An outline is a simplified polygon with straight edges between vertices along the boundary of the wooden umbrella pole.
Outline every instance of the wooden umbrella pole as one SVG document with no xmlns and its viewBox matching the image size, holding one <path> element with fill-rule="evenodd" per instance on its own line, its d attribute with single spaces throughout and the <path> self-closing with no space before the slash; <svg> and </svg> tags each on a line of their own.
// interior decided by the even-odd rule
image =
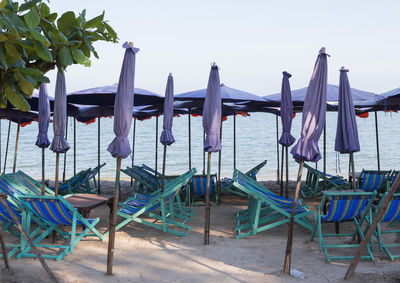
<svg viewBox="0 0 400 283">
<path fill-rule="evenodd" d="M 8 270 L 10 268 L 9 266 L 8 257 L 5 246 L 5 242 L 4 240 L 2 230 L 3 232 L 3 227 L 0 221 L 0 240 L 2 251 L 3 258 L 4 260 L 5 266 Z"/>
<path fill-rule="evenodd" d="M 300 163 L 299 168 L 297 179 L 296 187 L 294 196 L 293 201 L 291 212 L 287 242 L 285 257 L 284 267 L 283 272 L 285 274 L 290 274 L 291 264 L 292 247 L 293 241 L 293 233 L 294 219 L 295 209 L 301 184 L 301 179 L 304 163 L 303 159 Z"/>
<path fill-rule="evenodd" d="M 45 183 L 45 148 L 42 148 L 42 182 L 41 191 L 41 195 L 42 195 L 46 194 L 44 193 Z"/>
<path fill-rule="evenodd" d="M 236 115 L 232 116 L 234 117 L 233 122 L 233 162 L 234 160 L 233 164 L 233 168 L 235 171 L 236 167 Z"/>
<path fill-rule="evenodd" d="M 221 165 L 222 149 L 219 151 L 218 162 L 218 172 L 217 189 L 217 196 L 220 203 L 221 200 Z M 220 138 L 222 144 L 222 120 L 221 122 L 220 133 Z"/>
<path fill-rule="evenodd" d="M 134 123 L 133 121 L 133 126 L 132 143 L 132 151 L 131 164 L 132 169 L 134 165 L 135 149 L 135 140 L 136 124 L 136 118 L 134 117 L 133 119 Z M 133 184 L 133 179 L 131 176 L 131 187 Z"/>
<path fill-rule="evenodd" d="M 98 124 L 98 150 L 97 154 L 98 160 L 98 175 L 97 179 L 98 185 L 98 194 L 102 193 L 101 192 L 101 182 L 100 169 L 101 171 L 100 164 L 101 163 L 100 156 L 100 152 L 101 136 L 101 126 L 100 117 L 97 118 Z"/>
<path fill-rule="evenodd" d="M 164 191 L 165 181 L 165 175 L 166 159 L 167 145 L 164 145 L 163 154 L 163 159 L 162 176 L 162 186 L 161 190 L 162 192 Z"/>
<path fill-rule="evenodd" d="M 59 154 L 57 151 L 56 156 L 56 161 L 55 178 L 55 193 L 56 197 L 58 195 L 59 179 Z"/>
<path fill-rule="evenodd" d="M 203 175 L 205 175 L 205 154 L 204 150 L 205 138 L 205 132 L 203 129 Z"/>
<path fill-rule="evenodd" d="M 276 115 L 276 146 L 277 162 L 277 182 L 279 185 L 279 178 L 280 174 L 279 169 L 280 165 L 279 167 L 280 162 L 279 157 L 279 139 L 278 122 L 278 115 Z"/>
<path fill-rule="evenodd" d="M 74 138 L 73 145 L 74 143 L 73 149 L 74 147 L 73 151 L 74 159 L 73 163 L 74 161 L 74 177 L 76 174 L 76 120 L 74 117 L 73 121 L 74 133 L 73 140 Z"/>
<path fill-rule="evenodd" d="M 109 229 L 109 241 L 108 245 L 107 264 L 107 273 L 108 275 L 112 275 L 113 265 L 113 261 L 115 249 L 114 247 L 115 245 L 115 228 L 117 220 L 117 213 L 119 197 L 120 185 L 120 176 L 121 162 L 121 158 L 117 158 L 115 185 L 113 204 L 113 209 L 112 214 L 110 218 Z"/>
<path fill-rule="evenodd" d="M 326 189 L 326 121 L 324 125 L 323 136 L 323 191 L 327 190 Z"/>
<path fill-rule="evenodd" d="M 64 153 L 63 170 L 63 182 L 65 182 L 66 174 L 66 160 L 67 152 Z M 65 140 L 68 140 L 68 116 L 66 120 L 66 125 Z"/>
<path fill-rule="evenodd" d="M 156 173 L 155 173 L 157 176 L 157 171 L 158 159 L 158 116 L 156 116 L 156 130 L 155 147 L 155 171 Z"/>
<path fill-rule="evenodd" d="M 16 169 L 17 158 L 18 150 L 19 137 L 20 131 L 20 120 L 17 127 L 16 141 L 15 145 L 14 158 L 13 169 L 13 173 L 15 173 Z"/>
<path fill-rule="evenodd" d="M 377 160 L 378 170 L 380 170 L 380 158 L 379 141 L 378 126 L 378 122 L 377 111 L 375 111 L 375 124 L 376 138 L 376 142 L 377 156 Z"/>
<path fill-rule="evenodd" d="M 204 238 L 204 245 L 209 245 L 210 231 L 210 203 L 209 199 L 210 187 L 210 177 L 211 157 L 211 152 L 208 152 L 207 172 L 206 192 L 205 205 L 205 219 Z"/>
<path fill-rule="evenodd" d="M 283 196 L 283 175 L 284 159 L 284 147 L 282 144 L 281 151 L 281 165 L 280 176 L 279 180 L 280 178 L 279 184 L 280 182 L 280 196 Z"/>
<path fill-rule="evenodd" d="M 7 136 L 7 140 L 6 147 L 5 156 L 3 170 L 3 174 L 5 173 L 7 160 L 8 152 L 9 144 L 10 132 L 11 124 L 11 120 L 9 120 L 8 132 Z"/>
<path fill-rule="evenodd" d="M 398 174 L 396 178 L 384 200 L 382 204 L 379 208 L 372 222 L 358 248 L 349 267 L 345 276 L 345 279 L 350 279 L 354 274 L 354 272 L 357 266 L 362 254 L 370 240 L 376 230 L 378 224 L 383 217 L 392 198 L 400 184 L 400 174 Z"/>
<path fill-rule="evenodd" d="M 191 111 L 189 107 L 188 118 L 188 147 L 189 151 L 188 155 L 189 161 L 189 170 L 191 170 L 191 119 L 190 115 L 191 117 Z"/>
<path fill-rule="evenodd" d="M 285 197 L 288 198 L 289 196 L 289 191 L 288 186 L 289 180 L 289 176 L 288 159 L 288 146 L 285 146 L 286 156 L 286 180 L 285 193 Z"/>
<path fill-rule="evenodd" d="M 352 182 L 353 190 L 356 191 L 356 183 L 355 172 L 354 157 L 353 152 L 350 152 L 351 165 L 352 171 Z"/>
</svg>

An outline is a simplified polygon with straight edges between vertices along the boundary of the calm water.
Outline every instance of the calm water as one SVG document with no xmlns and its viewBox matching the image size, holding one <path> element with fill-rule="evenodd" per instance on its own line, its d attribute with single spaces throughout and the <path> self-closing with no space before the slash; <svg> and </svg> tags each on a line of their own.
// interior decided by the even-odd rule
<svg viewBox="0 0 400 283">
<path fill-rule="evenodd" d="M 276 175 L 277 160 L 276 155 L 276 139 L 275 116 L 271 114 L 255 113 L 248 117 L 237 117 L 237 168 L 246 171 L 266 158 L 268 163 L 259 174 L 260 180 L 275 179 Z M 400 169 L 400 118 L 398 114 L 378 113 L 381 165 L 381 169 Z M 17 168 L 39 179 L 41 178 L 41 150 L 35 144 L 38 128 L 37 122 L 31 124 L 21 128 L 17 162 Z M 188 137 L 187 114 L 174 119 L 173 133 L 177 142 L 167 148 L 167 174 L 179 174 L 188 169 Z M 357 118 L 360 138 L 361 151 L 355 154 L 356 171 L 366 168 L 377 169 L 374 113 L 367 119 Z M 77 122 L 77 143 L 76 147 L 77 157 L 77 171 L 97 165 L 97 123 L 87 125 Z M 135 164 L 146 164 L 155 168 L 155 128 L 156 118 L 144 121 L 137 121 L 135 153 Z M 336 173 L 346 175 L 348 168 L 348 155 L 340 155 L 338 160 L 334 147 L 337 113 L 327 113 L 327 169 L 329 173 Z M 107 163 L 102 170 L 102 177 L 109 179 L 115 177 L 115 159 L 105 150 L 115 135 L 112 130 L 113 118 L 102 118 L 101 123 L 101 161 Z M 229 117 L 223 124 L 222 151 L 222 177 L 232 176 L 233 166 L 233 118 Z M 196 167 L 199 173 L 203 170 L 202 143 L 202 122 L 201 117 L 192 117 L 192 166 Z M 66 174 L 67 178 L 73 175 L 73 122 L 70 117 L 68 125 L 68 138 L 71 148 L 67 154 L 66 167 Z M 12 172 L 16 131 L 18 126 L 12 123 L 6 172 Z M 46 178 L 54 179 L 55 165 L 55 154 L 46 148 Z M 1 120 L 1 166 L 3 171 L 8 121 Z M 301 127 L 301 113 L 293 121 L 292 133 L 295 138 L 299 138 Z M 289 156 L 290 179 L 295 179 L 298 167 L 297 163 Z M 158 141 L 158 170 L 161 171 L 163 150 L 162 146 Z M 212 173 L 217 171 L 218 154 L 212 154 Z M 128 158 L 122 161 L 122 169 L 130 165 L 132 159 Z M 159 117 L 159 135 L 162 130 L 162 117 Z M 53 137 L 52 125 L 49 127 L 49 139 Z M 59 167 L 63 170 L 63 156 Z M 322 138 L 319 146 L 322 152 Z M 132 129 L 129 138 L 132 142 Z M 318 166 L 322 169 L 322 161 Z"/>
</svg>

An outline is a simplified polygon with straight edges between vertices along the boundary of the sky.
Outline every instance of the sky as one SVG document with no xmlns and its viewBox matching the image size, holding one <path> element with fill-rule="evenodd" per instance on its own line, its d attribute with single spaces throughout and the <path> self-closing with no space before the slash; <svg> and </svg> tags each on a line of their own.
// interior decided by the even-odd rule
<svg viewBox="0 0 400 283">
<path fill-rule="evenodd" d="M 92 67 L 70 66 L 66 72 L 67 92 L 117 83 L 124 52 L 121 46 L 126 41 L 131 41 L 140 49 L 136 58 L 135 86 L 164 95 L 167 76 L 171 71 L 174 76 L 175 94 L 198 89 L 206 88 L 211 64 L 215 61 L 220 68 L 221 81 L 226 85 L 262 96 L 280 92 L 283 71 L 287 71 L 293 75 L 290 81 L 292 89 L 302 88 L 308 85 L 319 50 L 323 45 L 331 56 L 328 60 L 328 83 L 339 84 L 339 67 L 344 66 L 350 70 L 349 77 L 351 87 L 378 93 L 400 87 L 400 41 L 398 19 L 400 1 L 347 1 L 343 0 L 329 1 L 252 1 L 218 0 L 187 1 L 116 0 L 112 1 L 94 0 L 51 0 L 50 5 L 51 10 L 60 14 L 71 10 L 77 13 L 85 9 L 89 19 L 105 11 L 105 17 L 118 34 L 119 40 L 118 44 L 98 42 L 94 45 L 101 59 L 92 58 Z M 55 81 L 55 70 L 47 73 L 51 81 L 49 94 L 53 96 Z"/>
</svg>

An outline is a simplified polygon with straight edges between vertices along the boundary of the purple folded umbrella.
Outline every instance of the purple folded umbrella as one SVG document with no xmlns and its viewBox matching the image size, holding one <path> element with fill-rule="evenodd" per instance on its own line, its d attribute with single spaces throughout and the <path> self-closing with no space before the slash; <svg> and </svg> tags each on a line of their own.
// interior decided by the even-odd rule
<svg viewBox="0 0 400 283">
<path fill-rule="evenodd" d="M 325 124 L 326 108 L 327 78 L 327 55 L 325 52 L 325 48 L 321 48 L 316 62 L 314 68 L 313 74 L 308 87 L 303 109 L 301 137 L 291 151 L 294 158 L 298 160 L 311 161 L 316 162 L 322 158 L 318 146 L 318 142 L 323 130 Z"/>
<path fill-rule="evenodd" d="M 55 97 L 53 119 L 53 126 L 54 136 L 51 145 L 50 149 L 54 152 L 59 153 L 63 153 L 67 152 L 70 148 L 69 143 L 64 139 L 64 134 L 66 127 L 66 89 L 65 76 L 63 71 L 58 70 L 57 75 L 55 93 Z"/>
<path fill-rule="evenodd" d="M 43 82 L 40 87 L 39 93 L 38 122 L 39 132 L 37 138 L 36 145 L 41 148 L 47 148 L 50 144 L 50 142 L 48 136 L 48 131 L 50 120 L 50 105 L 47 90 L 47 85 Z"/>
<path fill-rule="evenodd" d="M 293 107 L 289 79 L 292 75 L 286 72 L 283 72 L 282 86 L 281 91 L 281 118 L 283 131 L 279 141 L 280 144 L 287 147 L 291 145 L 295 142 L 295 138 L 290 134 L 292 124 L 293 114 Z"/>
<path fill-rule="evenodd" d="M 132 120 L 134 96 L 133 97 L 134 89 L 135 63 L 135 55 L 139 50 L 138 48 L 130 47 L 126 41 L 122 47 L 126 49 L 121 70 L 114 106 L 114 132 L 116 136 L 107 149 L 114 158 L 127 158 L 131 152 L 131 149 L 129 143 L 128 136 Z"/>
<path fill-rule="evenodd" d="M 211 68 L 203 109 L 203 127 L 206 134 L 206 138 L 204 144 L 204 150 L 208 152 L 216 152 L 222 149 L 220 138 L 221 118 L 221 94 L 220 81 L 219 74 L 217 66 L 213 65 Z"/>
<path fill-rule="evenodd" d="M 163 115 L 164 113 L 163 122 L 163 130 L 160 138 L 160 142 L 164 145 L 169 145 L 174 144 L 175 140 L 171 131 L 173 122 L 174 104 L 174 90 L 173 77 L 171 73 L 168 77 L 165 95 L 164 102 L 164 110 Z"/>
<path fill-rule="evenodd" d="M 351 91 L 347 73 L 349 71 L 343 68 L 340 70 L 339 93 L 338 114 L 335 147 L 335 151 L 342 153 L 347 153 L 356 152 L 360 151 L 360 146 L 359 142 L 355 111 L 353 103 Z"/>
</svg>

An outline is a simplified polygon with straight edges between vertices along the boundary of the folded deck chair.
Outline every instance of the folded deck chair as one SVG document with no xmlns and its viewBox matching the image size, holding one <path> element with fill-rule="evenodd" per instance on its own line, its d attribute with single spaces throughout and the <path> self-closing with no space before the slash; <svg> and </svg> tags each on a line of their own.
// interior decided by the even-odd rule
<svg viewBox="0 0 400 283">
<path fill-rule="evenodd" d="M 228 178 L 224 178 L 221 182 L 221 192 L 228 192 L 241 196 L 247 197 L 248 196 L 241 191 L 237 189 L 232 185 L 233 183 L 233 179 Z M 264 161 L 260 163 L 245 173 L 247 176 L 257 181 L 256 176 L 261 169 L 261 168 L 265 166 L 268 160 L 264 160 Z"/>
<path fill-rule="evenodd" d="M 189 183 L 189 188 L 186 192 L 186 205 L 205 205 L 205 200 L 207 185 L 207 175 L 194 175 Z M 216 189 L 217 180 L 216 182 L 217 174 L 210 174 L 210 183 L 209 194 L 210 198 L 212 204 L 218 204 L 218 194 Z"/>
<path fill-rule="evenodd" d="M 149 166 L 145 165 L 147 164 L 142 164 L 142 166 L 141 167 L 146 170 L 155 175 L 160 176 L 163 174 L 159 172 Z"/>
<path fill-rule="evenodd" d="M 27 207 L 24 211 L 29 218 L 33 214 L 37 217 L 51 224 L 49 227 L 32 240 L 36 247 L 42 247 L 47 249 L 53 249 L 58 250 L 58 254 L 42 253 L 41 254 L 43 258 L 50 258 L 60 262 L 69 252 L 73 252 L 76 245 L 86 236 L 93 236 L 99 238 L 100 240 L 104 240 L 103 235 L 94 227 L 100 220 L 100 218 L 90 219 L 86 219 L 61 196 L 33 196 L 24 196 L 18 197 L 25 202 Z M 49 243 L 43 243 L 46 237 L 52 233 L 56 228 L 61 229 L 62 226 L 71 226 L 71 232 L 65 232 L 64 235 L 68 235 L 68 241 L 60 245 Z M 35 253 L 30 253 L 30 247 L 26 245 L 21 246 L 22 251 L 18 254 L 17 258 L 28 257 L 36 257 Z M 82 226 L 82 232 L 78 234 L 77 230 L 78 226 Z M 29 223 L 26 223 L 26 231 L 30 230 Z"/>
<path fill-rule="evenodd" d="M 333 256 L 329 255 L 328 250 L 334 250 L 346 248 L 358 248 L 360 243 L 347 243 L 354 240 L 357 234 L 361 240 L 364 239 L 364 231 L 367 230 L 362 228 L 364 222 L 370 221 L 371 211 L 371 205 L 376 195 L 376 191 L 372 192 L 341 192 L 325 191 L 322 198 L 321 203 L 317 208 L 318 210 L 317 218 L 311 240 L 315 237 L 319 237 L 319 246 L 321 251 L 323 250 L 327 262 L 334 260 L 352 260 L 354 255 L 345 255 L 341 256 L 337 255 Z M 344 221 L 351 221 L 354 225 L 354 230 L 350 233 L 323 233 L 322 228 L 322 222 L 330 223 Z M 371 242 L 366 245 L 367 255 L 361 256 L 361 259 L 368 259 L 374 262 L 374 258 L 372 252 L 372 239 Z M 340 243 L 336 242 L 327 243 L 327 237 L 344 239 Z M 329 210 L 325 216 L 323 213 L 323 209 L 327 201 L 329 201 Z"/>
<path fill-rule="evenodd" d="M 86 178 L 91 172 L 91 168 L 89 168 L 85 170 L 82 170 L 67 180 L 63 182 L 59 182 L 59 184 L 58 191 L 60 195 L 65 195 L 74 193 L 74 192 L 79 190 L 82 184 Z M 55 191 L 55 187 L 54 187 L 50 189 L 54 191 Z"/>
<path fill-rule="evenodd" d="M 233 179 L 233 186 L 242 191 L 249 196 L 248 208 L 244 210 L 237 212 L 235 219 L 237 224 L 235 230 L 238 233 L 235 238 L 243 238 L 278 226 L 289 222 L 290 220 L 293 199 L 287 199 L 275 194 L 249 177 L 235 169 Z M 310 214 L 314 217 L 314 213 L 305 206 L 299 200 L 296 205 L 295 212 L 294 221 L 298 224 L 311 231 L 313 230 L 313 223 L 307 218 Z"/>
<path fill-rule="evenodd" d="M 34 179 L 27 174 L 20 170 L 15 173 L 5 174 L 1 176 L 4 177 L 9 178 L 28 190 L 26 190 L 26 194 L 30 194 L 41 195 L 41 190 L 42 184 L 41 182 Z M 54 191 L 53 191 L 46 186 L 44 187 L 45 195 L 54 195 Z"/>
<path fill-rule="evenodd" d="M 390 177 L 393 171 L 389 170 L 365 170 L 363 169 L 357 183 L 357 189 L 368 192 L 377 191 L 378 194 L 383 194 L 388 191 L 389 191 L 391 178 Z"/>
<path fill-rule="evenodd" d="M 304 168 L 307 169 L 306 179 L 304 183 L 300 190 L 301 195 L 306 198 L 310 198 L 321 195 L 323 190 L 324 180 L 324 172 L 317 170 L 304 162 Z M 332 189 L 336 190 L 349 189 L 350 185 L 343 177 L 329 174 L 325 174 L 326 178 L 326 183 L 325 190 L 328 190 Z"/>
<path fill-rule="evenodd" d="M 161 184 L 158 178 L 153 174 L 146 170 L 141 167 L 135 165 L 132 167 L 128 167 L 125 169 L 121 169 L 121 171 L 130 177 L 134 179 L 133 190 L 134 192 L 141 193 L 151 193 L 156 191 L 160 188 Z"/>
<path fill-rule="evenodd" d="M 106 163 L 102 163 L 104 164 L 99 165 L 92 169 L 91 170 L 88 174 L 86 174 L 80 183 L 80 187 L 74 190 L 75 193 L 97 193 L 98 191 L 98 185 L 96 180 L 96 176 L 101 168 L 106 165 Z"/>
<path fill-rule="evenodd" d="M 118 215 L 125 219 L 116 226 L 117 231 L 132 221 L 176 235 L 181 236 L 186 236 L 191 227 L 185 224 L 190 218 L 190 216 L 178 213 L 174 207 L 175 198 L 179 193 L 180 189 L 184 186 L 186 186 L 196 171 L 196 169 L 192 169 L 186 173 L 166 184 L 163 192 L 159 191 L 151 195 L 136 194 L 135 197 L 129 199 L 123 203 L 122 207 L 118 211 Z M 153 220 L 141 219 L 140 216 L 144 216 Z"/>
</svg>

